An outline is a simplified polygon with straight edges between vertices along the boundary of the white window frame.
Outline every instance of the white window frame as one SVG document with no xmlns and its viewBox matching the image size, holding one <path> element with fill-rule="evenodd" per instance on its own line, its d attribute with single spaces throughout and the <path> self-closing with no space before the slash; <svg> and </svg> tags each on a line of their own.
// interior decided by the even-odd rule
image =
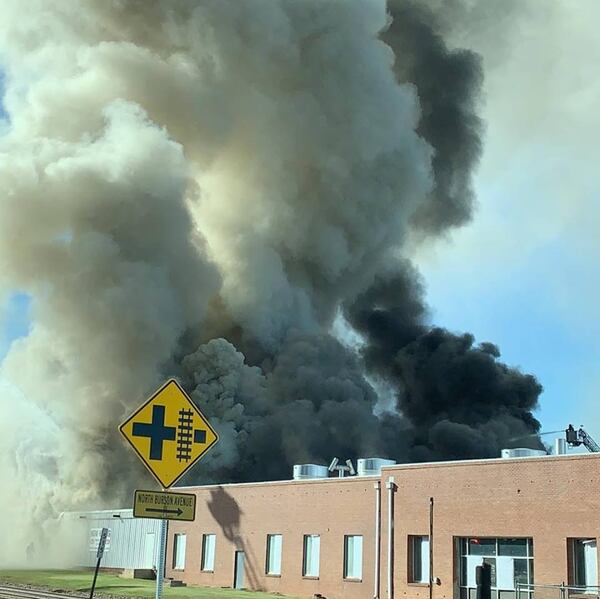
<svg viewBox="0 0 600 599">
<path fill-rule="evenodd" d="M 595 593 L 598 589 L 598 551 L 596 538 L 591 537 L 589 538 L 574 538 L 569 540 L 571 545 L 572 573 L 572 580 L 574 585 L 583 587 L 580 592 L 590 591 Z M 584 569 L 581 573 L 580 566 L 579 552 L 583 552 L 582 556 Z"/>
<path fill-rule="evenodd" d="M 303 577 L 310 578 L 318 578 L 320 574 L 320 535 L 316 534 L 307 534 L 303 536 L 303 552 L 302 573 Z M 309 553 L 309 547 L 310 549 L 310 556 Z"/>
<path fill-rule="evenodd" d="M 266 553 L 266 558 L 265 573 L 269 576 L 281 576 L 282 547 L 283 539 L 283 535 L 279 533 L 267 534 Z"/>
<path fill-rule="evenodd" d="M 408 578 L 408 582 L 412 584 L 430 584 L 429 559 L 429 535 L 409 535 L 408 540 L 409 544 L 408 553 L 409 559 Z"/>
<path fill-rule="evenodd" d="M 187 537 L 185 533 L 174 533 L 173 554 L 173 570 L 178 570 L 180 571 L 185 570 L 186 550 Z"/>
<path fill-rule="evenodd" d="M 492 580 L 492 599 L 499 597 L 501 592 L 515 592 L 517 587 L 514 564 L 515 560 L 526 560 L 527 566 L 527 578 L 530 583 L 534 584 L 534 546 L 532 537 L 455 537 L 457 544 L 457 554 L 459 573 L 458 579 L 461 596 L 464 592 L 468 597 L 470 590 L 475 589 L 475 567 L 487 561 L 493 562 L 495 571 L 495 582 Z M 501 546 L 505 542 L 515 540 L 525 542 L 525 555 L 501 553 Z M 532 599 L 533 587 L 522 586 L 521 589 L 522 599 Z M 480 542 L 491 547 L 490 551 L 472 552 L 472 544 L 476 547 Z M 465 560 L 466 572 L 463 569 L 463 560 Z M 503 583 L 510 580 L 508 584 Z M 466 579 L 462 576 L 466 574 Z"/>
<path fill-rule="evenodd" d="M 346 580 L 362 581 L 363 541 L 363 535 L 344 535 L 344 553 L 343 578 Z M 352 561 L 349 560 L 352 556 Z"/>
<path fill-rule="evenodd" d="M 211 533 L 203 534 L 202 541 L 201 567 L 201 571 L 206 572 L 214 572 L 216 551 L 216 534 Z"/>
</svg>

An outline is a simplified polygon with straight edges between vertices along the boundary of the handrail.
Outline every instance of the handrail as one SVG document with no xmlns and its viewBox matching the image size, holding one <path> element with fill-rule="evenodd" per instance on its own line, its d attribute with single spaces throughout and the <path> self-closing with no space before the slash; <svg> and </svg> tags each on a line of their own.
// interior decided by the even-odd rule
<svg viewBox="0 0 600 599">
<path fill-rule="evenodd" d="M 600 590 L 600 586 L 590 585 L 575 585 L 553 584 L 548 584 L 526 583 L 517 583 L 517 587 L 529 587 L 552 588 L 558 588 L 582 590 L 591 589 L 595 589 Z"/>
<path fill-rule="evenodd" d="M 517 599 L 521 599 L 521 589 L 551 588 L 560 590 L 560 599 L 565 599 L 566 594 L 565 591 L 570 590 L 577 590 L 582 592 L 582 594 L 588 592 L 591 594 L 600 594 L 600 586 L 591 585 L 587 586 L 577 585 L 565 585 L 564 582 L 560 584 L 546 584 L 526 583 L 516 582 L 516 593 Z"/>
</svg>

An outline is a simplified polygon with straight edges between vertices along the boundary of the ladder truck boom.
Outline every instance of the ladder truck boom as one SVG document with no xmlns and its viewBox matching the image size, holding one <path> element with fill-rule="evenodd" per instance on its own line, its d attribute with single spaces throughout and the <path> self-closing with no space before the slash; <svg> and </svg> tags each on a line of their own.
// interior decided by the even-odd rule
<svg viewBox="0 0 600 599">
<path fill-rule="evenodd" d="M 565 432 L 568 445 L 573 447 L 583 445 L 592 453 L 600 453 L 600 445 L 581 427 L 577 430 L 570 424 Z"/>
</svg>

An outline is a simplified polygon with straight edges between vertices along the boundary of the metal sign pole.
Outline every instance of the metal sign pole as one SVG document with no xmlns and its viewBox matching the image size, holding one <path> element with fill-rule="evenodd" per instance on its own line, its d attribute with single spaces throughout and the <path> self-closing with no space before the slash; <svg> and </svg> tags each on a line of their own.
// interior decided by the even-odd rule
<svg viewBox="0 0 600 599">
<path fill-rule="evenodd" d="M 190 495 L 182 494 L 167 494 L 168 489 L 188 471 L 219 439 L 218 435 L 193 401 L 175 379 L 170 379 L 127 419 L 118 429 L 156 479 L 163 489 L 162 496 L 162 505 L 159 532 L 160 537 L 158 558 L 156 568 L 156 586 L 155 599 L 162 599 L 167 545 L 167 518 L 190 521 L 195 518 L 195 499 L 189 500 Z M 148 515 L 136 514 L 136 508 L 142 510 L 144 503 L 148 509 L 148 497 L 143 497 L 136 492 L 134 499 L 134 517 L 155 517 Z M 176 509 L 167 509 L 170 500 Z M 147 512 L 156 513 L 156 508 L 150 508 Z M 180 506 L 175 500 L 183 502 Z"/>
<path fill-rule="evenodd" d="M 93 581 L 90 593 L 90 599 L 93 599 L 99 569 L 101 562 L 105 549 L 106 542 L 109 530 L 108 528 L 102 528 L 97 551 L 97 563 L 95 569 Z"/>
<path fill-rule="evenodd" d="M 167 520 L 163 519 L 160 521 L 159 534 L 160 538 L 159 543 L 159 551 L 156 576 L 156 584 L 155 599 L 162 599 L 163 591 L 163 586 L 165 566 L 166 556 L 167 528 Z"/>
<path fill-rule="evenodd" d="M 100 556 L 97 560 L 96 568 L 95 569 L 93 581 L 90 593 L 90 599 L 93 599 L 93 597 L 97 580 L 98 573 L 101 561 L 101 560 Z"/>
</svg>

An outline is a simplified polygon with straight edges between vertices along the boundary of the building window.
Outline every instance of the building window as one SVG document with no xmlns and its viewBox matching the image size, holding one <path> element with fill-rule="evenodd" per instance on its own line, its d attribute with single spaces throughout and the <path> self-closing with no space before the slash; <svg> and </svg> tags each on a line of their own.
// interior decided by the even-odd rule
<svg viewBox="0 0 600 599">
<path fill-rule="evenodd" d="M 429 536 L 411 536 L 408 537 L 409 546 L 408 549 L 409 562 L 408 575 L 408 582 L 413 583 L 420 583 L 429 584 L 430 580 L 429 565 Z"/>
<path fill-rule="evenodd" d="M 173 569 L 178 570 L 184 570 L 185 566 L 186 540 L 186 534 L 175 534 L 174 537 L 173 560 Z"/>
<path fill-rule="evenodd" d="M 319 577 L 320 545 L 320 536 L 311 534 L 312 535 L 304 535 L 303 564 L 303 576 L 310 577 Z"/>
<path fill-rule="evenodd" d="M 344 538 L 344 578 L 349 579 L 362 580 L 362 551 L 363 537 L 358 535 L 346 535 Z"/>
<path fill-rule="evenodd" d="M 532 585 L 534 580 L 533 542 L 531 538 L 458 538 L 460 574 L 459 578 L 461 590 L 460 599 L 476 599 L 476 567 L 485 563 L 490 565 L 491 573 L 492 599 L 516 599 L 516 589 L 520 584 L 521 599 L 527 599 L 533 591 Z"/>
<path fill-rule="evenodd" d="M 202 547 L 201 570 L 210 572 L 214 571 L 215 552 L 216 540 L 216 534 L 203 534 Z"/>
<path fill-rule="evenodd" d="M 596 592 L 598 583 L 598 563 L 597 540 L 590 538 L 588 539 L 570 539 L 570 583 L 581 588 L 581 592 Z"/>
<path fill-rule="evenodd" d="M 266 570 L 266 574 L 271 575 L 280 575 L 281 573 L 282 534 L 271 534 L 267 536 L 267 549 Z"/>
</svg>

